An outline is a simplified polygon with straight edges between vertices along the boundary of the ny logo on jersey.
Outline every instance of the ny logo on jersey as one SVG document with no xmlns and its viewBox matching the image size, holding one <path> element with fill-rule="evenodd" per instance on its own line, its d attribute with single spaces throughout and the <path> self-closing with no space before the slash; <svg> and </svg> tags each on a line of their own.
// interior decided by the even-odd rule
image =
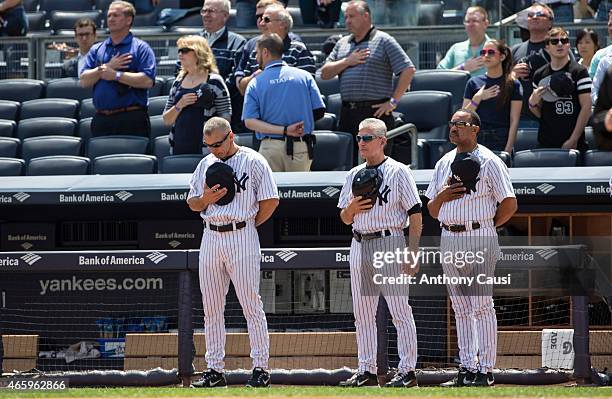
<svg viewBox="0 0 612 399">
<path fill-rule="evenodd" d="M 236 193 L 247 190 L 246 189 L 246 183 L 249 178 L 249 177 L 244 171 L 242 176 L 239 180 L 234 172 L 234 182 L 236 186 Z"/>
<path fill-rule="evenodd" d="M 384 185 L 386 186 L 381 190 L 383 191 L 379 191 L 377 196 L 378 198 L 378 205 L 381 206 L 382 206 L 384 202 L 385 204 L 388 203 L 388 197 L 391 190 L 388 185 Z"/>
</svg>

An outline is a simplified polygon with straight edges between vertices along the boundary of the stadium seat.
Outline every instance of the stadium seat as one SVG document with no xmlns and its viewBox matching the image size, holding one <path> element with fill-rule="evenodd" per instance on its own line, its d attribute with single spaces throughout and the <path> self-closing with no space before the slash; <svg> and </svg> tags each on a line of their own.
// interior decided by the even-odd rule
<svg viewBox="0 0 612 399">
<path fill-rule="evenodd" d="M 166 126 L 161 115 L 156 115 L 154 116 L 150 116 L 150 123 L 151 127 L 150 138 L 152 140 L 156 137 L 166 135 L 168 135 L 171 129 L 171 126 Z"/>
<path fill-rule="evenodd" d="M 433 69 L 429 70 L 417 70 L 411 83 L 410 91 L 420 91 L 427 90 L 446 91 L 451 93 L 452 97 L 452 109 L 453 111 L 461 107 L 464 95 L 466 83 L 470 79 L 470 75 L 467 71 L 452 70 Z"/>
<path fill-rule="evenodd" d="M 418 13 L 419 14 L 417 26 L 433 26 L 442 25 L 443 20 L 444 8 L 444 2 L 442 1 L 431 3 L 420 3 Z"/>
<path fill-rule="evenodd" d="M 19 102 L 10 100 L 0 100 L 0 119 L 4 119 L 9 120 L 16 121 L 18 120 L 19 112 L 21 104 Z"/>
<path fill-rule="evenodd" d="M 81 155 L 82 141 L 81 137 L 59 136 L 43 136 L 41 137 L 31 137 L 23 140 L 21 153 L 23 158 L 27 163 L 31 158 L 44 157 L 54 155 L 70 155 L 77 156 Z"/>
<path fill-rule="evenodd" d="M 56 32 L 63 30 L 72 30 L 77 20 L 85 18 L 93 20 L 96 24 L 96 26 L 101 26 L 102 22 L 102 12 L 99 10 L 91 10 L 91 6 L 88 11 L 78 11 L 74 9 L 70 11 L 64 10 L 55 10 L 50 12 L 50 26 L 53 31 Z"/>
<path fill-rule="evenodd" d="M 105 13 L 107 10 L 110 4 L 113 0 L 94 0 L 94 9 L 101 10 Z"/>
<path fill-rule="evenodd" d="M 0 137 L 12 137 L 15 135 L 16 127 L 16 123 L 12 120 L 0 119 Z"/>
<path fill-rule="evenodd" d="M 514 154 L 513 167 L 517 168 L 532 167 L 565 167 L 578 166 L 580 154 L 579 150 L 571 150 L 552 148 L 542 148 L 540 149 L 536 149 L 519 151 Z"/>
<path fill-rule="evenodd" d="M 450 142 L 446 139 L 419 139 L 419 160 L 418 162 L 419 168 L 428 169 L 433 169 L 438 161 L 447 153 L 455 148 L 455 145 Z"/>
<path fill-rule="evenodd" d="M 331 113 L 325 113 L 325 115 L 320 119 L 316 121 L 315 120 L 315 125 L 314 130 L 329 130 L 334 131 L 337 127 L 337 116 Z"/>
<path fill-rule="evenodd" d="M 594 150 L 589 150 L 584 153 L 583 158 L 583 166 L 612 166 L 612 151 Z"/>
<path fill-rule="evenodd" d="M 402 120 L 406 123 L 413 123 L 417 128 L 419 138 L 426 139 L 448 139 L 448 122 L 452 114 L 452 97 L 449 92 L 441 91 L 412 91 L 404 94 L 401 98 L 396 111 L 403 114 Z"/>
<path fill-rule="evenodd" d="M 92 97 L 92 88 L 84 88 L 80 86 L 78 79 L 69 77 L 67 78 L 55 79 L 47 82 L 46 97 L 51 98 L 61 98 L 72 99 L 80 101 Z"/>
<path fill-rule="evenodd" d="M 155 82 L 153 87 L 149 89 L 148 93 L 149 97 L 155 97 L 163 95 L 162 90 L 163 92 L 163 87 L 166 79 L 163 77 L 159 77 L 159 76 L 155 78 Z"/>
<path fill-rule="evenodd" d="M 90 161 L 89 158 L 79 156 L 57 155 L 52 156 L 48 156 L 33 158 L 28 162 L 26 170 L 26 175 L 33 176 L 64 175 L 87 175 L 89 170 Z"/>
<path fill-rule="evenodd" d="M 83 140 L 84 145 L 88 145 L 87 144 L 89 140 L 92 136 L 91 129 L 91 123 L 92 119 L 91 117 L 79 120 L 78 129 L 78 136 L 82 138 Z"/>
<path fill-rule="evenodd" d="M 0 176 L 21 176 L 25 168 L 25 162 L 21 159 L 6 157 L 0 157 Z"/>
<path fill-rule="evenodd" d="M 240 133 L 234 135 L 234 140 L 237 145 L 246 147 L 257 150 L 254 141 L 254 134 L 252 133 Z"/>
<path fill-rule="evenodd" d="M 163 26 L 134 26 L 129 30 L 136 36 L 157 35 L 164 34 L 166 31 Z M 155 46 L 154 42 L 151 42 L 154 52 L 160 48 Z"/>
<path fill-rule="evenodd" d="M 113 174 L 151 174 L 157 172 L 157 161 L 155 157 L 151 155 L 139 154 L 112 154 L 114 155 L 98 156 L 93 161 L 92 174 L 110 175 Z"/>
<path fill-rule="evenodd" d="M 590 126 L 586 126 L 585 129 L 585 139 L 587 146 L 589 150 L 593 150 L 596 149 L 595 144 L 596 146 L 595 139 L 593 133 L 593 128 Z"/>
<path fill-rule="evenodd" d="M 87 151 L 86 155 L 93 159 L 101 156 L 117 154 L 145 154 L 149 143 L 149 139 L 145 137 L 124 135 L 114 135 L 110 136 L 105 136 L 91 137 L 87 145 Z"/>
<path fill-rule="evenodd" d="M 296 27 L 303 27 L 304 23 L 302 18 L 301 11 L 299 7 L 294 7 L 288 6 L 286 8 L 293 20 L 293 26 Z"/>
<path fill-rule="evenodd" d="M 167 96 L 170 92 L 170 90 L 175 79 L 173 76 L 168 76 L 170 77 L 165 77 L 165 78 L 162 90 L 161 95 Z"/>
<path fill-rule="evenodd" d="M 39 5 L 39 1 L 37 0 L 23 0 L 22 4 L 26 12 L 33 12 L 37 11 Z"/>
<path fill-rule="evenodd" d="M 511 167 L 511 162 L 512 158 L 510 154 L 508 152 L 502 151 L 491 151 L 494 153 L 507 165 L 505 166 Z"/>
<path fill-rule="evenodd" d="M 133 24 L 134 28 L 155 26 L 158 18 L 158 13 L 157 9 L 147 13 L 137 13 L 134 19 Z"/>
<path fill-rule="evenodd" d="M 340 115 L 342 107 L 342 100 L 340 95 L 339 93 L 337 94 L 332 94 L 325 96 L 327 97 L 326 112 L 336 115 L 338 122 L 339 125 L 340 121 Z"/>
<path fill-rule="evenodd" d="M 162 115 L 167 101 L 168 96 L 158 96 L 154 97 L 149 97 L 149 99 L 148 112 L 149 116 Z"/>
<path fill-rule="evenodd" d="M 538 139 L 537 141 L 538 133 L 538 128 L 526 128 L 524 129 L 519 129 L 517 132 L 517 136 L 513 148 L 515 152 L 520 151 L 534 149 L 538 148 Z"/>
<path fill-rule="evenodd" d="M 196 27 L 201 28 L 202 26 L 202 18 L 200 14 L 198 13 L 191 13 L 191 14 L 184 17 L 180 19 L 173 24 L 172 23 L 172 27 Z"/>
<path fill-rule="evenodd" d="M 30 137 L 54 135 L 75 136 L 77 128 L 77 123 L 76 119 L 56 117 L 38 117 L 19 121 L 17 128 L 17 137 L 23 140 Z"/>
<path fill-rule="evenodd" d="M 152 152 L 160 162 L 165 157 L 170 155 L 170 150 L 169 135 L 162 136 L 158 136 L 153 139 L 152 148 Z"/>
<path fill-rule="evenodd" d="M 12 137 L 0 137 L 0 157 L 16 158 L 21 142 L 19 139 Z"/>
<path fill-rule="evenodd" d="M 203 159 L 204 155 L 190 155 L 186 154 L 184 155 L 173 155 L 167 156 L 161 159 L 159 163 L 159 173 L 193 173 L 199 162 Z"/>
<path fill-rule="evenodd" d="M 29 29 L 30 35 L 32 31 L 33 32 L 47 32 L 48 30 L 45 25 L 46 21 L 46 13 L 43 11 L 38 11 L 36 12 L 27 12 L 26 15 L 28 22 Z"/>
<path fill-rule="evenodd" d="M 91 98 L 88 98 L 81 100 L 80 109 L 80 119 L 92 117 L 94 116 L 96 112 L 95 107 L 93 103 L 93 99 Z"/>
<path fill-rule="evenodd" d="M 69 11 L 88 11 L 92 10 L 93 6 L 93 2 L 90 0 L 39 0 L 40 10 L 43 10 L 49 12 L 56 10 Z"/>
<path fill-rule="evenodd" d="M 45 82 L 40 80 L 28 79 L 5 79 L 0 81 L 0 99 L 21 102 L 42 98 L 45 88 Z"/>
<path fill-rule="evenodd" d="M 311 169 L 313 171 L 347 171 L 351 169 L 353 165 L 353 137 L 350 133 L 327 131 L 314 131 L 317 140 L 314 149 L 314 157 Z"/>
<path fill-rule="evenodd" d="M 40 99 L 26 101 L 22 103 L 21 108 L 20 119 L 22 120 L 41 117 L 57 117 L 77 119 L 79 115 L 79 101 L 65 98 L 44 98 Z"/>
<path fill-rule="evenodd" d="M 340 93 L 340 84 L 339 80 L 337 76 L 333 78 L 328 80 L 323 80 L 320 76 L 316 75 L 316 81 L 317 85 L 322 95 L 328 96 L 332 94 L 336 94 Z"/>
</svg>

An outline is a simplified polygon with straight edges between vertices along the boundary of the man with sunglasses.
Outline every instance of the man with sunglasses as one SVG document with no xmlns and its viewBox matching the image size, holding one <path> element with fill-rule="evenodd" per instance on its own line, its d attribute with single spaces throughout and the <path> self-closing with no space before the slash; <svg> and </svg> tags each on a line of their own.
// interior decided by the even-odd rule
<svg viewBox="0 0 612 399">
<path fill-rule="evenodd" d="M 210 150 L 210 154 L 199 163 L 190 179 L 190 189 L 187 202 L 191 210 L 199 213 L 205 223 L 199 258 L 199 278 L 203 304 L 205 328 L 207 369 L 199 381 L 194 383 L 193 387 L 204 388 L 222 387 L 227 385 L 224 373 L 225 337 L 224 315 L 225 299 L 231 280 L 246 319 L 250 340 L 253 363 L 253 373 L 246 385 L 252 387 L 266 387 L 270 385 L 270 375 L 268 371 L 269 351 L 269 340 L 266 318 L 259 292 L 261 254 L 257 228 L 270 218 L 279 203 L 278 190 L 269 166 L 262 156 L 250 148 L 236 146 L 229 122 L 219 117 L 213 117 L 207 121 L 204 127 L 204 143 Z M 207 169 L 218 163 L 222 163 L 233 169 L 233 186 L 229 190 L 235 193 L 230 202 L 221 201 L 228 193 L 228 187 L 222 187 L 219 183 L 208 187 Z"/>
<path fill-rule="evenodd" d="M 585 67 L 570 59 L 570 43 L 568 33 L 562 28 L 552 28 L 550 34 L 546 48 L 551 58 L 550 63 L 536 71 L 533 78 L 533 85 L 534 89 L 529 99 L 529 105 L 534 115 L 539 118 L 538 142 L 540 148 L 557 148 L 587 150 L 584 135 L 584 129 L 591 115 L 591 92 L 592 82 Z"/>
<path fill-rule="evenodd" d="M 268 33 L 261 36 L 257 45 L 257 62 L 264 68 L 258 78 L 252 80 L 246 90 L 244 106 L 242 117 L 246 127 L 256 132 L 257 139 L 262 140 L 259 151 L 266 159 L 274 172 L 293 171 L 309 171 L 314 153 L 315 138 L 312 134 L 315 120 L 320 119 L 325 114 L 325 106 L 315 81 L 310 73 L 288 65 L 281 59 L 283 52 L 283 40 L 275 33 Z"/>
<path fill-rule="evenodd" d="M 483 61 L 483 57 L 479 54 L 485 43 L 490 40 L 486 32 L 489 23 L 487 11 L 482 7 L 478 6 L 474 6 L 467 9 L 464 20 L 464 26 L 469 40 L 453 44 L 447 52 L 445 56 L 440 62 L 437 67 L 439 69 L 447 69 L 464 70 L 470 73 L 471 77 L 483 75 L 485 72 Z"/>
<path fill-rule="evenodd" d="M 353 233 L 350 250 L 350 264 L 351 286 L 358 350 L 358 372 L 340 385 L 346 387 L 378 386 L 377 369 L 376 313 L 379 302 L 379 293 L 383 294 L 397 331 L 398 352 L 400 359 L 397 372 L 385 387 L 417 387 L 415 372 L 417 356 L 417 337 L 415 324 L 408 296 L 408 286 L 385 284 L 376 286 L 372 274 L 374 270 L 371 256 L 378 252 L 404 251 L 407 245 L 410 253 L 417 255 L 422 228 L 421 202 L 413 176 L 408 166 L 398 162 L 384 154 L 387 130 L 385 123 L 379 119 L 368 118 L 359 123 L 359 131 L 356 137 L 360 154 L 367 162 L 353 168 L 347 175 L 339 198 L 340 218 L 346 225 L 352 225 Z M 374 200 L 352 195 L 353 178 L 365 169 L 375 169 L 382 180 Z M 418 263 L 411 262 L 417 257 L 408 257 L 408 263 L 392 262 L 377 269 L 383 274 L 389 276 L 415 275 L 419 269 Z M 408 240 L 404 237 L 408 232 Z"/>
<path fill-rule="evenodd" d="M 338 76 L 340 80 L 340 92 L 342 99 L 342 106 L 338 130 L 357 135 L 359 122 L 366 118 L 374 117 L 382 120 L 390 131 L 395 127 L 395 120 L 392 113 L 396 108 L 402 96 L 409 87 L 416 68 L 406 53 L 393 37 L 373 26 L 369 6 L 364 0 L 353 0 L 348 3 L 345 13 L 346 26 L 350 34 L 339 40 L 321 69 L 321 79 L 326 80 Z M 395 89 L 393 87 L 393 75 L 398 77 Z"/>
<path fill-rule="evenodd" d="M 425 194 L 430 199 L 427 206 L 431 216 L 439 221 L 441 229 L 440 253 L 445 254 L 450 253 L 453 257 L 443 256 L 443 271 L 446 276 L 457 277 L 475 277 L 480 274 L 493 277 L 496 263 L 500 255 L 496 228 L 507 222 L 517 209 L 517 202 L 506 166 L 500 158 L 483 145 L 478 144 L 477 137 L 481 125 L 479 116 L 471 110 L 461 109 L 454 113 L 449 123 L 449 140 L 457 147 L 445 155 L 436 163 L 432 179 Z M 448 284 L 447 288 L 455 315 L 460 361 L 460 368 L 456 377 L 441 386 L 453 387 L 464 386 L 494 386 L 493 369 L 495 365 L 497 349 L 497 323 L 492 296 L 492 287 L 479 284 L 472 286 Z M 480 164 L 477 176 L 464 184 L 454 173 L 454 163 L 458 156 Z M 447 263 L 446 259 L 467 259 L 468 255 L 479 261 L 463 265 Z M 482 253 L 478 259 L 474 257 L 478 252 Z"/>
<path fill-rule="evenodd" d="M 236 0 L 236 24 L 237 28 L 252 28 L 257 25 L 257 23 L 254 17 L 257 17 L 259 13 L 260 3 L 256 0 Z M 289 0 L 284 0 L 280 1 L 276 1 L 284 7 L 286 7 Z"/>
</svg>

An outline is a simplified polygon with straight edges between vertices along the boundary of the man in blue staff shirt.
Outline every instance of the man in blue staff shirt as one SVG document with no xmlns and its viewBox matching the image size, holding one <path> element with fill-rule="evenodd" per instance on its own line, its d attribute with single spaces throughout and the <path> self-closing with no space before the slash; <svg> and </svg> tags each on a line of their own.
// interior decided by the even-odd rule
<svg viewBox="0 0 612 399">
<path fill-rule="evenodd" d="M 110 34 L 109 38 L 92 46 L 87 56 L 83 72 L 80 77 L 81 87 L 93 87 L 93 101 L 96 111 L 91 124 L 92 136 L 120 134 L 148 136 L 150 132 L 150 123 L 147 109 L 148 101 L 148 89 L 154 85 L 156 68 L 155 56 L 150 46 L 144 41 L 134 37 L 130 31 L 135 15 L 134 6 L 126 1 L 116 0 L 110 4 L 107 14 L 107 23 Z"/>
</svg>

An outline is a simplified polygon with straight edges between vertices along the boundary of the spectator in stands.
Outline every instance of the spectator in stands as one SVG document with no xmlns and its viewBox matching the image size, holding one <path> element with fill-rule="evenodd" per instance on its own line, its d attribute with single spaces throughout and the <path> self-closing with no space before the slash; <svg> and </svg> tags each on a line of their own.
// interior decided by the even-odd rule
<svg viewBox="0 0 612 399">
<path fill-rule="evenodd" d="M 582 20 L 593 19 L 595 18 L 596 11 L 592 8 L 587 0 L 578 0 L 574 5 L 574 18 Z"/>
<path fill-rule="evenodd" d="M 252 28 L 259 24 L 259 20 L 256 17 L 257 12 L 257 8 L 259 8 L 259 2 L 256 0 L 236 0 L 236 24 L 237 28 Z M 289 0 L 281 0 L 282 5 L 286 7 Z"/>
<path fill-rule="evenodd" d="M 569 57 L 570 49 L 569 34 L 562 28 L 553 28 L 550 32 L 550 37 L 546 41 L 546 49 L 551 58 L 551 62 L 535 72 L 533 79 L 534 90 L 529 99 L 529 106 L 536 117 L 540 118 L 540 127 L 538 133 L 539 148 L 552 148 L 577 149 L 583 151 L 587 149 L 584 136 L 584 129 L 591 115 L 591 80 L 585 67 L 580 65 Z"/>
<path fill-rule="evenodd" d="M 577 0 L 540 0 L 541 3 L 545 4 L 552 10 L 555 17 L 555 21 L 558 23 L 574 23 L 574 4 Z"/>
<path fill-rule="evenodd" d="M 550 62 L 550 55 L 545 51 L 546 41 L 548 36 L 548 32 L 552 26 L 554 18 L 554 13 L 548 6 L 539 3 L 535 3 L 528 9 L 527 16 L 528 30 L 530 35 L 529 40 L 516 45 L 512 47 L 512 54 L 515 65 L 513 70 L 514 76 L 520 80 L 523 90 L 523 103 L 520 127 L 538 127 L 537 119 L 530 111 L 529 106 L 527 101 L 533 90 L 532 83 L 533 74 L 538 69 Z"/>
<path fill-rule="evenodd" d="M 589 68 L 589 74 L 591 78 L 594 78 L 600 61 L 603 57 L 612 52 L 612 45 L 607 46 L 607 47 L 599 49 L 594 55 Z M 608 17 L 607 27 L 608 33 L 608 38 L 612 40 L 612 8 L 609 12 Z"/>
<path fill-rule="evenodd" d="M 589 0 L 589 5 L 592 9 L 596 10 L 596 20 L 599 22 L 603 22 L 607 21 L 609 17 L 609 13 L 612 9 L 612 0 Z"/>
<path fill-rule="evenodd" d="M 155 81 L 156 63 L 154 52 L 147 43 L 133 36 L 130 31 L 135 15 L 135 10 L 132 4 L 121 0 L 116 0 L 111 3 L 107 12 L 107 23 L 110 37 L 103 41 L 92 46 L 88 54 L 80 80 L 83 87 L 93 87 L 93 101 L 96 111 L 91 123 L 92 136 L 97 136 L 113 134 L 130 134 L 148 136 L 150 132 L 150 124 L 147 110 L 148 98 L 148 89 L 152 87 Z"/>
<path fill-rule="evenodd" d="M 512 75 L 513 62 L 510 48 L 501 40 L 491 40 L 486 43 L 481 51 L 487 75 L 472 77 L 467 83 L 464 97 L 463 108 L 477 112 L 481 119 L 481 128 L 477 138 L 479 143 L 494 151 L 505 151 L 511 154 L 516 137 L 522 104 L 522 89 L 520 84 Z"/>
<path fill-rule="evenodd" d="M 0 36 L 25 36 L 28 32 L 28 22 L 23 4 L 23 0 L 5 0 L 0 3 Z"/>
<path fill-rule="evenodd" d="M 229 92 L 222 76 L 219 75 L 214 56 L 206 40 L 200 36 L 186 36 L 178 39 L 177 44 L 181 65 L 181 69 L 170 91 L 163 115 L 164 123 L 168 125 L 173 125 L 170 135 L 171 153 L 175 155 L 184 154 L 202 154 L 202 133 L 205 122 L 213 116 L 223 117 L 229 121 L 231 120 L 231 108 Z"/>
<path fill-rule="evenodd" d="M 231 123 L 234 131 L 240 131 L 241 122 L 240 118 L 241 114 L 243 99 L 235 84 L 233 73 L 236 68 L 241 56 L 246 40 L 243 36 L 228 30 L 226 24 L 229 18 L 231 5 L 230 0 L 205 0 L 201 10 L 204 30 L 202 34 L 208 41 L 216 61 L 219 70 L 219 74 L 223 77 L 228 88 L 231 98 L 233 114 Z"/>
<path fill-rule="evenodd" d="M 342 0 L 300 0 L 299 3 L 303 24 L 316 24 L 322 28 L 334 28 L 339 21 L 341 9 Z"/>
<path fill-rule="evenodd" d="M 77 20 L 74 27 L 75 33 L 75 40 L 78 46 L 78 51 L 74 57 L 67 60 L 63 63 L 61 77 L 63 78 L 70 77 L 78 78 L 83 70 L 88 52 L 97 39 L 96 29 L 96 25 L 94 21 L 88 18 Z"/>
<path fill-rule="evenodd" d="M 612 51 L 603 57 L 600 61 L 595 74 L 592 85 L 591 94 L 592 103 L 595 104 L 597 103 L 599 90 L 602 87 L 604 78 L 608 69 L 612 64 Z"/>
<path fill-rule="evenodd" d="M 392 113 L 397 106 L 401 97 L 409 87 L 415 71 L 412 61 L 392 36 L 375 28 L 372 24 L 369 7 L 365 1 L 351 0 L 346 8 L 345 17 L 347 29 L 351 34 L 340 39 L 327 59 L 321 70 L 321 78 L 327 80 L 339 75 L 342 101 L 339 130 L 357 135 L 359 122 L 367 118 L 374 117 L 382 120 L 390 131 L 395 123 Z M 393 74 L 400 76 L 393 91 Z"/>
<path fill-rule="evenodd" d="M 369 0 L 367 1 L 372 12 L 371 13 L 375 24 L 380 25 L 403 26 L 415 26 L 417 25 L 420 12 L 419 11 L 421 0 Z"/>
<path fill-rule="evenodd" d="M 596 51 L 599 50 L 599 41 L 598 36 L 596 32 L 587 28 L 585 28 L 577 32 L 576 39 L 576 47 L 581 58 L 578 61 L 578 63 L 588 69 L 589 69 L 591 61 Z"/>
<path fill-rule="evenodd" d="M 259 21 L 259 25 L 267 25 L 267 33 L 275 33 L 283 40 L 284 48 L 282 59 L 287 65 L 299 68 L 311 73 L 314 76 L 316 70 L 314 57 L 302 41 L 292 40 L 288 34 L 293 25 L 293 19 L 290 14 L 284 7 L 277 5 L 271 5 L 266 8 L 262 17 Z M 239 73 L 235 73 L 238 80 L 238 88 L 243 95 L 250 81 L 263 71 L 263 66 L 260 66 L 257 60 L 256 51 L 252 51 L 244 69 Z"/>
<path fill-rule="evenodd" d="M 601 150 L 612 151 L 612 70 L 612 66 L 609 66 L 606 71 L 600 88 L 598 97 L 595 105 L 592 123 L 596 148 Z"/>
<path fill-rule="evenodd" d="M 469 40 L 456 43 L 452 45 L 436 68 L 443 69 L 455 69 L 468 71 L 473 77 L 485 74 L 484 59 L 480 54 L 484 44 L 490 40 L 486 32 L 489 23 L 487 11 L 481 7 L 477 6 L 468 8 L 464 19 L 464 26 Z"/>
<path fill-rule="evenodd" d="M 265 157 L 274 172 L 289 171 L 309 171 L 312 163 L 315 139 L 312 134 L 315 120 L 320 119 L 325 114 L 325 107 L 320 93 L 313 76 L 308 72 L 288 65 L 282 59 L 285 49 L 284 42 L 278 34 L 268 32 L 259 38 L 256 50 L 257 63 L 264 68 L 259 77 L 250 81 L 246 91 L 244 109 L 242 117 L 246 126 L 257 133 L 257 138 L 262 140 L 259 151 Z"/>
</svg>

